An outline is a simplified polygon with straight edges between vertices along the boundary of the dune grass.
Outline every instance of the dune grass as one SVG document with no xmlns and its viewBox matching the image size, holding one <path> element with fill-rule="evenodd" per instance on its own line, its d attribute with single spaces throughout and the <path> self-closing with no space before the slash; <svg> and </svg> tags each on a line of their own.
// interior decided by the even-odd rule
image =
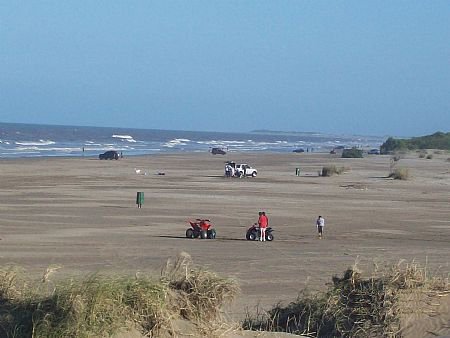
<svg viewBox="0 0 450 338">
<path fill-rule="evenodd" d="M 195 268 L 188 254 L 181 254 L 170 267 L 164 270 L 161 278 L 156 280 L 142 274 L 138 276 L 104 276 L 97 274 L 78 280 L 66 280 L 56 283 L 51 282 L 48 269 L 41 281 L 31 281 L 24 278 L 25 274 L 16 267 L 5 267 L 0 270 L 0 336 L 9 338 L 30 337 L 42 338 L 47 337 L 108 337 L 123 329 L 134 328 L 146 336 L 158 336 L 164 334 L 174 335 L 173 321 L 184 318 L 196 325 L 206 316 L 211 322 L 220 316 L 220 308 L 237 294 L 239 290 L 235 282 L 218 276 L 214 273 Z"/>
<path fill-rule="evenodd" d="M 363 278 L 360 271 L 355 266 L 345 271 L 342 277 L 333 277 L 331 286 L 325 292 L 315 293 L 302 292 L 295 301 L 285 306 L 278 304 L 267 312 L 261 312 L 254 315 L 248 315 L 243 324 L 244 329 L 284 332 L 307 335 L 311 337 L 395 337 L 399 336 L 401 325 L 401 317 L 404 312 L 409 311 L 407 303 L 402 302 L 404 295 L 415 293 L 439 296 L 450 292 L 448 276 L 430 276 L 426 269 L 415 263 L 408 264 L 400 263 L 390 268 L 382 271 L 377 270 L 371 277 Z"/>
<path fill-rule="evenodd" d="M 321 172 L 319 172 L 319 176 L 329 177 L 334 175 L 336 174 L 338 175 L 350 170 L 349 168 L 342 167 L 338 167 L 335 165 L 327 165 L 322 168 Z"/>
<path fill-rule="evenodd" d="M 388 177 L 391 178 L 399 180 L 408 180 L 410 177 L 409 169 L 407 168 L 397 168 L 392 170 Z"/>
</svg>

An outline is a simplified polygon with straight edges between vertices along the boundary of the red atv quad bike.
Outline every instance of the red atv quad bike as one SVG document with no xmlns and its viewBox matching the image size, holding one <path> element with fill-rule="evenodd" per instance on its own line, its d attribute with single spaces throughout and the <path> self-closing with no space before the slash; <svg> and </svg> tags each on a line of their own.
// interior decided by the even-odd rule
<svg viewBox="0 0 450 338">
<path fill-rule="evenodd" d="M 194 221 L 187 221 L 190 223 L 191 227 L 186 230 L 186 237 L 189 238 L 213 239 L 216 237 L 216 230 L 212 229 L 212 225 L 208 219 L 197 219 Z"/>
</svg>

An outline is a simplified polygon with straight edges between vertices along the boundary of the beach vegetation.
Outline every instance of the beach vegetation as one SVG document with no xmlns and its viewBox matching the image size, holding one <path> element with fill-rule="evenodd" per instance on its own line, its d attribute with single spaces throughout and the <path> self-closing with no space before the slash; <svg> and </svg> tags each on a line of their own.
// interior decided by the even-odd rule
<svg viewBox="0 0 450 338">
<path fill-rule="evenodd" d="M 426 159 L 432 159 L 433 158 L 433 154 L 428 154 L 426 157 Z"/>
<path fill-rule="evenodd" d="M 337 174 L 339 175 L 348 170 L 348 168 L 342 167 L 338 167 L 335 165 L 327 165 L 329 166 L 324 166 L 321 171 L 320 173 L 319 171 L 320 176 L 329 177 L 334 175 Z"/>
<path fill-rule="evenodd" d="M 363 156 L 363 152 L 362 150 L 355 147 L 354 147 L 350 149 L 344 149 L 342 153 L 342 158 L 362 158 Z"/>
<path fill-rule="evenodd" d="M 380 149 L 381 153 L 386 154 L 396 151 L 406 150 L 427 149 L 450 150 L 450 132 L 446 133 L 440 132 L 433 133 L 435 134 L 424 136 L 419 137 L 415 137 L 408 139 L 398 139 L 390 137 L 381 145 Z"/>
<path fill-rule="evenodd" d="M 104 276 L 96 274 L 77 280 L 73 279 L 53 282 L 48 277 L 48 269 L 41 281 L 31 281 L 24 278 L 25 274 L 15 267 L 5 267 L 0 270 L 0 337 L 31 337 L 35 338 L 54 337 L 109 337 L 122 330 L 135 329 L 145 336 L 158 336 L 162 334 L 176 335 L 173 322 L 177 320 L 185 320 L 192 324 L 201 332 L 206 322 L 211 330 L 212 323 L 220 317 L 220 309 L 224 303 L 233 299 L 239 291 L 237 283 L 232 280 L 220 277 L 215 273 L 194 268 L 189 255 L 183 254 L 173 261 L 169 261 L 164 269 L 160 279 L 155 279 L 140 273 L 135 276 Z"/>
<path fill-rule="evenodd" d="M 296 300 L 286 305 L 278 304 L 268 311 L 258 311 L 256 315 L 248 314 L 242 324 L 244 329 L 283 332 L 314 337 L 397 337 L 402 325 L 401 320 L 403 314 L 426 309 L 408 302 L 413 294 L 416 299 L 422 299 L 426 302 L 437 301 L 450 291 L 448 276 L 436 274 L 432 275 L 426 268 L 414 263 L 407 264 L 401 262 L 391 267 L 380 268 L 376 267 L 370 277 L 364 277 L 356 265 L 346 270 L 341 277 L 334 276 L 329 287 L 324 292 L 314 292 L 302 291 Z"/>
<path fill-rule="evenodd" d="M 407 168 L 396 168 L 392 170 L 388 177 L 391 178 L 399 180 L 408 180 L 410 177 L 409 169 Z"/>
</svg>

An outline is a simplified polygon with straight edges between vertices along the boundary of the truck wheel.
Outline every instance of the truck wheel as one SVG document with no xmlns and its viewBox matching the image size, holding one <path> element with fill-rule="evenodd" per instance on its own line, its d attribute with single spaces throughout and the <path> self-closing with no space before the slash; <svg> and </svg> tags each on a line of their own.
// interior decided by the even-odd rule
<svg viewBox="0 0 450 338">
<path fill-rule="evenodd" d="M 256 177 L 257 176 L 257 172 L 253 172 L 252 175 L 252 177 Z"/>
</svg>

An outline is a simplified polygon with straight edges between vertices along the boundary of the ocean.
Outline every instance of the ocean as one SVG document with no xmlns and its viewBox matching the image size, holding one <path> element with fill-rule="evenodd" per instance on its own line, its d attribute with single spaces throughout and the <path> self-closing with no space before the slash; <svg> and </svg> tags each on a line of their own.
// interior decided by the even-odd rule
<svg viewBox="0 0 450 338">
<path fill-rule="evenodd" d="M 180 152 L 208 152 L 214 147 L 219 147 L 229 152 L 289 152 L 302 148 L 306 151 L 327 152 L 336 147 L 357 147 L 365 149 L 377 148 L 385 141 L 385 137 L 374 136 L 336 135 L 312 132 L 285 132 L 257 131 L 245 133 L 237 133 L 143 129 L 102 127 L 66 126 L 5 123 L 0 123 L 0 158 L 78 156 L 97 156 L 104 151 L 111 150 L 122 152 L 124 156 Z"/>
</svg>

